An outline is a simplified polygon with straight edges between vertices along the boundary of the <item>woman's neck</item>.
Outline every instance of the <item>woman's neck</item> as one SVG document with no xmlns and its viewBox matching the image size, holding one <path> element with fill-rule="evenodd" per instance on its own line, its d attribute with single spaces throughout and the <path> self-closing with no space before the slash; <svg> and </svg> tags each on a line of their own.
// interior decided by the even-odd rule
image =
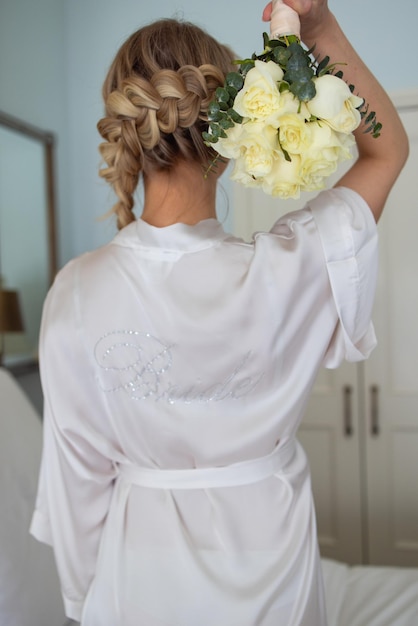
<svg viewBox="0 0 418 626">
<path fill-rule="evenodd" d="M 179 222 L 191 225 L 195 224 L 202 220 L 216 217 L 216 188 L 218 176 L 213 172 L 205 179 L 200 166 L 186 162 L 180 162 L 171 172 L 155 172 L 144 177 L 144 207 L 141 218 L 150 224 L 159 227 L 163 227 Z"/>
</svg>

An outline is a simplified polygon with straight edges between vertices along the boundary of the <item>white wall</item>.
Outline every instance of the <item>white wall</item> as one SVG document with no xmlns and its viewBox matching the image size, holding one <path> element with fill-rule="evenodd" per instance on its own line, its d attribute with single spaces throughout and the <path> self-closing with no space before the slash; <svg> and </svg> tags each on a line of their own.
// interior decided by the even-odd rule
<svg viewBox="0 0 418 626">
<path fill-rule="evenodd" d="M 105 184 L 98 177 L 99 158 L 97 147 L 100 140 L 95 125 L 102 114 L 101 84 L 114 53 L 127 36 L 142 24 L 161 17 L 179 16 L 199 24 L 220 40 L 230 44 L 239 56 L 261 51 L 263 24 L 260 17 L 265 2 L 202 0 L 163 0 L 147 3 L 127 0 L 0 0 L 0 109 L 59 134 L 59 219 L 61 263 L 73 256 L 109 240 L 115 231 L 113 219 L 98 222 L 98 217 L 110 208 L 113 199 Z M 329 0 L 332 9 L 357 49 L 388 91 L 392 93 L 418 87 L 418 71 L 415 65 L 415 32 L 418 21 L 418 4 L 413 0 L 402 0 L 397 3 L 387 0 Z M 225 214 L 225 199 L 221 200 L 220 218 Z M 223 183 L 228 191 L 228 179 Z"/>
</svg>

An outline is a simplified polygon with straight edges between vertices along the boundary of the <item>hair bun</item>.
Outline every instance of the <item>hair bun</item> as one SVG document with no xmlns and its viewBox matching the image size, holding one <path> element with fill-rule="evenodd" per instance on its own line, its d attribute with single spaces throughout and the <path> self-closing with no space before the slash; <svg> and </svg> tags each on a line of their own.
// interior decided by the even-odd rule
<svg viewBox="0 0 418 626">
<path fill-rule="evenodd" d="M 174 168 L 180 158 L 205 165 L 210 161 L 211 150 L 204 143 L 202 133 L 207 122 L 207 109 L 216 88 L 223 84 L 225 75 L 232 69 L 233 54 L 228 48 L 219 43 L 204 31 L 190 23 L 168 19 L 157 21 L 134 32 L 120 48 L 110 68 L 103 86 L 103 95 L 105 103 L 105 117 L 96 125 L 104 141 L 99 148 L 106 165 L 99 173 L 113 186 L 119 200 L 112 209 L 118 214 L 118 227 L 124 226 L 135 218 L 131 212 L 133 204 L 132 196 L 142 171 L 150 172 L 154 169 L 167 170 Z"/>
</svg>

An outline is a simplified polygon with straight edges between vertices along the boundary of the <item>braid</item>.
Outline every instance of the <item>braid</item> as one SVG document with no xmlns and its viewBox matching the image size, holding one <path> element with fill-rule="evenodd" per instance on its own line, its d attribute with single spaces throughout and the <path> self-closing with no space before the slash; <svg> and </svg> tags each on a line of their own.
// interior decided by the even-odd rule
<svg viewBox="0 0 418 626">
<path fill-rule="evenodd" d="M 170 170 L 180 158 L 197 161 L 204 165 L 208 162 L 212 152 L 204 144 L 201 134 L 207 124 L 207 109 L 216 88 L 223 84 L 226 72 L 230 70 L 232 53 L 195 26 L 173 20 L 163 20 L 134 34 L 120 50 L 110 70 L 103 89 L 105 101 L 105 117 L 98 122 L 98 130 L 105 141 L 98 148 L 105 164 L 99 175 L 112 185 L 118 199 L 112 210 L 117 216 L 117 224 L 120 229 L 135 219 L 133 212 L 134 202 L 133 196 L 141 174 L 156 170 Z M 213 57 L 217 65 L 206 62 L 194 64 L 196 53 L 196 35 L 202 39 L 199 44 L 207 60 Z M 156 38 L 162 36 L 164 29 L 166 46 L 163 51 Z M 191 64 L 181 63 L 186 57 L 190 58 Z M 181 57 L 179 61 L 174 58 L 175 53 Z M 143 65 L 139 71 L 139 59 Z M 164 54 L 164 59 L 156 58 Z"/>
</svg>

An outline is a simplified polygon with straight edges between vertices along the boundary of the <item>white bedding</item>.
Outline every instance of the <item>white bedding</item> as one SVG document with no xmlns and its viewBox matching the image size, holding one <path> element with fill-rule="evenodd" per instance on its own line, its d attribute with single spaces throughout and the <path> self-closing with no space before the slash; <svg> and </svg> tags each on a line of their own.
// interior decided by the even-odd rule
<svg viewBox="0 0 418 626">
<path fill-rule="evenodd" d="M 418 569 L 408 568 L 364 566 L 350 566 L 323 558 L 322 563 L 325 585 L 329 626 L 418 626 Z"/>
<path fill-rule="evenodd" d="M 62 626 L 66 623 L 52 550 L 38 543 L 28 532 L 34 505 L 41 452 L 42 426 L 38 415 L 9 372 L 0 368 L 0 496 L 1 500 L 0 513 L 0 626 Z"/>
</svg>

